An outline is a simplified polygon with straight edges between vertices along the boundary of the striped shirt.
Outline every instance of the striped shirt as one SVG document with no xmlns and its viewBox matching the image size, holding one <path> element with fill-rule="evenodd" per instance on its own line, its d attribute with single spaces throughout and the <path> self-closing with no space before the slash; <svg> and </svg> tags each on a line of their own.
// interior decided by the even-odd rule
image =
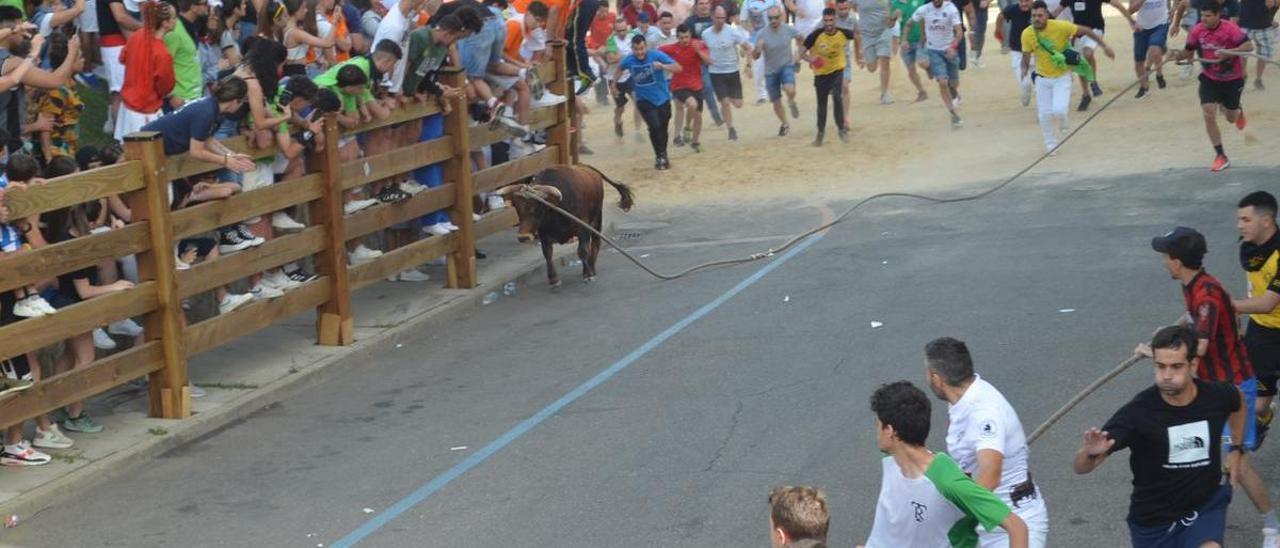
<svg viewBox="0 0 1280 548">
<path fill-rule="evenodd" d="M 1228 293 L 1220 282 L 1206 272 L 1201 271 L 1183 289 L 1184 299 L 1195 330 L 1200 338 L 1209 342 L 1197 369 L 1197 377 L 1208 381 L 1227 382 L 1237 385 L 1256 376 L 1239 333 L 1236 321 L 1236 313 Z"/>
</svg>

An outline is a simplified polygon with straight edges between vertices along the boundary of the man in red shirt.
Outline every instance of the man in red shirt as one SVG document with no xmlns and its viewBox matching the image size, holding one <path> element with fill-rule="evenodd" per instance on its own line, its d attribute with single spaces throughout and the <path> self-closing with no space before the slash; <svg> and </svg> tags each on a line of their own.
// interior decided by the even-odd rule
<svg viewBox="0 0 1280 548">
<path fill-rule="evenodd" d="M 176 85 L 172 59 L 162 40 L 165 33 L 175 29 L 176 15 L 173 6 L 158 2 L 148 2 L 143 5 L 143 27 L 128 38 L 118 58 L 125 67 L 124 81 L 121 92 L 121 102 L 114 134 L 116 140 L 123 141 L 124 136 L 139 130 L 146 124 L 160 117 L 162 103 Z"/>
<path fill-rule="evenodd" d="M 670 83 L 675 107 L 675 127 L 680 131 L 672 142 L 678 147 L 687 142 L 695 153 L 701 152 L 702 148 L 699 141 L 702 125 L 701 115 L 704 105 L 702 72 L 704 63 L 710 63 L 709 50 L 703 42 L 692 37 L 692 30 L 689 25 L 683 23 L 677 27 L 677 42 L 658 48 L 671 57 L 684 69 L 673 75 Z"/>
<path fill-rule="evenodd" d="M 621 15 L 630 27 L 634 28 L 638 26 L 638 18 L 641 13 L 648 14 L 650 21 L 657 21 L 659 17 L 657 10 L 648 0 L 631 0 L 621 11 Z"/>
</svg>

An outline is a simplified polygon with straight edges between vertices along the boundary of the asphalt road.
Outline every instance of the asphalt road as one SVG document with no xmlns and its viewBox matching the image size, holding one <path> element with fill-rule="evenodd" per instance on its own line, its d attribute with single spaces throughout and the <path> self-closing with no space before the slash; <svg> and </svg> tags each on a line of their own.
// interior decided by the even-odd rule
<svg viewBox="0 0 1280 548">
<path fill-rule="evenodd" d="M 1112 180 L 1069 180 L 1062 174 L 1030 178 L 981 202 L 938 206 L 900 200 L 877 203 L 796 254 L 674 282 L 655 282 L 610 253 L 602 255 L 599 283 L 584 286 L 568 271 L 565 287 L 553 293 L 540 281 L 444 327 L 417 332 L 371 357 L 344 364 L 346 372 L 122 477 L 0 533 L 0 542 L 33 547 L 124 546 L 326 546 L 360 538 L 363 546 L 767 546 L 767 490 L 781 484 L 816 484 L 827 490 L 833 515 L 831 545 L 850 546 L 868 534 L 881 474 L 867 397 L 882 381 L 923 379 L 922 345 L 934 336 L 951 335 L 968 341 L 982 375 L 1004 391 L 1030 430 L 1079 389 L 1126 357 L 1136 343 L 1180 314 L 1181 294 L 1149 247 L 1150 238 L 1178 224 L 1198 227 L 1210 237 L 1209 268 L 1239 292 L 1244 279 L 1234 261 L 1234 201 L 1266 180 L 1264 171 L 1233 170 L 1218 177 L 1196 170 Z M 1075 477 L 1068 468 L 1082 430 L 1098 424 L 1151 379 L 1149 366 L 1140 365 L 1104 389 L 1032 447 L 1032 467 L 1050 505 L 1052 546 L 1124 545 L 1129 472 L 1124 458 L 1114 459 L 1092 476 Z M 649 211 L 638 215 L 662 222 L 632 241 L 653 265 L 671 270 L 699 261 L 743 254 L 769 245 L 737 239 L 795 232 L 818 222 L 824 212 L 809 205 Z M 1260 522 L 1241 493 L 1231 508 L 1229 542 L 1255 546 Z M 942 449 L 946 405 L 935 401 L 931 447 Z M 1273 442 L 1256 461 L 1272 486 L 1277 482 Z M 612 366 L 613 375 L 573 397 L 574 389 Z"/>
</svg>

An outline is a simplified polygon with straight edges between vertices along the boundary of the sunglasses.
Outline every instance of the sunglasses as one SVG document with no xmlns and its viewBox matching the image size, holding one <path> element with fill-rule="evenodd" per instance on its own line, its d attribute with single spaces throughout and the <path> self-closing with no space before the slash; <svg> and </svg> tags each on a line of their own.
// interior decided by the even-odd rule
<svg viewBox="0 0 1280 548">
<path fill-rule="evenodd" d="M 770 16 L 767 18 L 771 21 L 776 21 L 781 19 L 781 16 Z"/>
</svg>

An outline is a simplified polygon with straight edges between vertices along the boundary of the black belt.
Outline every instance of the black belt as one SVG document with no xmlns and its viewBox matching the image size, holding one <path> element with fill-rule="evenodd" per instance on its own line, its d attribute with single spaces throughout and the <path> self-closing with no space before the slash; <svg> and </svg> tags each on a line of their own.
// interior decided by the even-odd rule
<svg viewBox="0 0 1280 548">
<path fill-rule="evenodd" d="M 1019 507 L 1021 501 L 1031 498 L 1037 497 L 1037 489 L 1031 477 L 1030 471 L 1028 472 L 1026 481 L 1018 484 L 1014 485 L 1010 492 L 1010 497 L 1014 507 Z"/>
</svg>

